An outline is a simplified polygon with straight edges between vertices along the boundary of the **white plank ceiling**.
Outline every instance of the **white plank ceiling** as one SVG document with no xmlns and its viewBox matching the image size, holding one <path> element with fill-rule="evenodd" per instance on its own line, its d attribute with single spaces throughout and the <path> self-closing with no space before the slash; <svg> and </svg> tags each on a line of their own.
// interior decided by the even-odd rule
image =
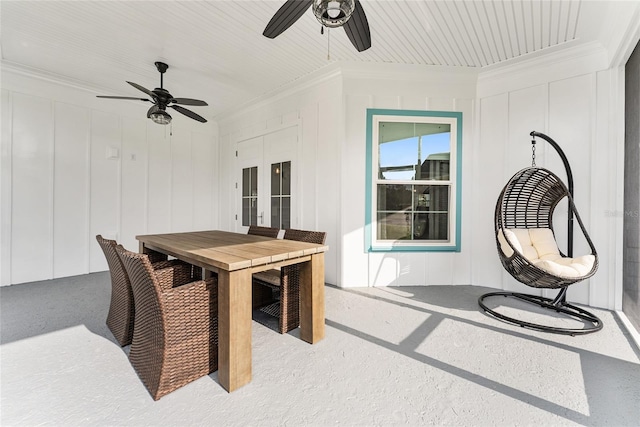
<svg viewBox="0 0 640 427">
<path fill-rule="evenodd" d="M 320 26 L 310 9 L 290 28 L 274 40 L 261 36 L 268 21 L 285 0 L 244 1 L 4 1 L 0 1 L 2 65 L 58 76 L 96 90 L 96 94 L 126 96 L 145 96 L 124 82 L 132 81 L 150 89 L 159 86 L 159 75 L 153 64 L 160 59 L 170 65 L 163 84 L 174 96 L 204 99 L 210 104 L 206 111 L 200 107 L 194 110 L 210 119 L 291 83 L 336 61 L 438 65 L 485 68 L 537 53 L 542 50 L 598 41 L 608 24 L 605 18 L 611 1 L 573 0 L 436 0 L 391 1 L 361 0 L 371 28 L 372 48 L 359 54 L 352 46 L 341 28 L 320 34 Z M 104 100 L 104 102 L 134 102 L 130 101 Z"/>
</svg>

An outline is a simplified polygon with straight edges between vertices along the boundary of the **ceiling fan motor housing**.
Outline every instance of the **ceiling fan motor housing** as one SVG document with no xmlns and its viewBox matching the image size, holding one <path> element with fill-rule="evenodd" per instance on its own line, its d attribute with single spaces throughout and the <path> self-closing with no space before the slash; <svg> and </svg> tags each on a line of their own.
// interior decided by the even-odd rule
<svg viewBox="0 0 640 427">
<path fill-rule="evenodd" d="M 318 21 L 324 26 L 331 28 L 340 27 L 346 23 L 354 12 L 355 4 L 355 0 L 313 0 L 313 11 Z"/>
</svg>

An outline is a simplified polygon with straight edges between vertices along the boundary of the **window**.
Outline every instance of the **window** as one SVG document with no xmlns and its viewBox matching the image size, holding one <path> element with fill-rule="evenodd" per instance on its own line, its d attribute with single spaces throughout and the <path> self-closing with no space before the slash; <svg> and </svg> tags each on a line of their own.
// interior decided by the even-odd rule
<svg viewBox="0 0 640 427">
<path fill-rule="evenodd" d="M 387 110 L 367 109 L 367 161 L 365 233 L 367 251 L 460 251 L 461 148 L 462 128 L 462 113 L 455 112 Z"/>
</svg>

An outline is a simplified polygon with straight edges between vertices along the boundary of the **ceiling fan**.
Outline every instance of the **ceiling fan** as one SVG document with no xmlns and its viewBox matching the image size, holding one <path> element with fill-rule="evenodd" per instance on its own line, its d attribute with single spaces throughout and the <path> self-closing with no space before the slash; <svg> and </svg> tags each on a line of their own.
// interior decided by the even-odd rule
<svg viewBox="0 0 640 427">
<path fill-rule="evenodd" d="M 137 100 L 151 102 L 154 104 L 147 112 L 147 117 L 156 123 L 164 125 L 169 124 L 173 118 L 165 111 L 167 107 L 171 108 L 179 112 L 188 117 L 203 123 L 207 123 L 207 120 L 190 110 L 175 104 L 194 106 L 207 106 L 208 104 L 204 101 L 187 98 L 174 98 L 167 90 L 163 88 L 163 75 L 168 68 L 168 65 L 162 62 L 155 62 L 156 67 L 160 73 L 160 88 L 156 88 L 152 91 L 147 89 L 137 83 L 126 81 L 132 86 L 150 96 L 152 100 L 145 98 L 113 96 L 96 96 L 100 98 Z"/>
<path fill-rule="evenodd" d="M 371 47 L 371 37 L 367 19 L 359 0 L 287 0 L 275 14 L 265 28 L 263 35 L 269 38 L 275 38 L 287 29 L 301 17 L 311 5 L 315 16 L 323 27 L 335 28 L 343 26 L 349 39 L 356 49 L 361 52 Z"/>
</svg>

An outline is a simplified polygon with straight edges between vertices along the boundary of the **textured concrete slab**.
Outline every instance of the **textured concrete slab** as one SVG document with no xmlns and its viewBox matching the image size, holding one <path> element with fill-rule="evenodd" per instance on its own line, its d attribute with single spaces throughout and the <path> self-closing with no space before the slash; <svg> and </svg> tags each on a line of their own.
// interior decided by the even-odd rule
<svg viewBox="0 0 640 427">
<path fill-rule="evenodd" d="M 477 297 L 489 289 L 471 286 L 378 288 L 343 290 L 326 287 L 326 338 L 314 346 L 299 340 L 297 330 L 283 336 L 253 321 L 253 381 L 230 395 L 221 387 L 214 372 L 154 402 L 128 362 L 127 349 L 119 347 L 105 325 L 110 289 L 109 274 L 99 274 L 0 288 L 0 393 L 0 424 L 7 426 L 222 425 L 226 426 L 325 425 L 551 425 L 640 426 L 640 355 L 613 312 L 593 309 L 604 322 L 604 329 L 598 333 L 576 337 L 553 335 L 512 326 L 485 315 L 477 308 Z"/>
</svg>

